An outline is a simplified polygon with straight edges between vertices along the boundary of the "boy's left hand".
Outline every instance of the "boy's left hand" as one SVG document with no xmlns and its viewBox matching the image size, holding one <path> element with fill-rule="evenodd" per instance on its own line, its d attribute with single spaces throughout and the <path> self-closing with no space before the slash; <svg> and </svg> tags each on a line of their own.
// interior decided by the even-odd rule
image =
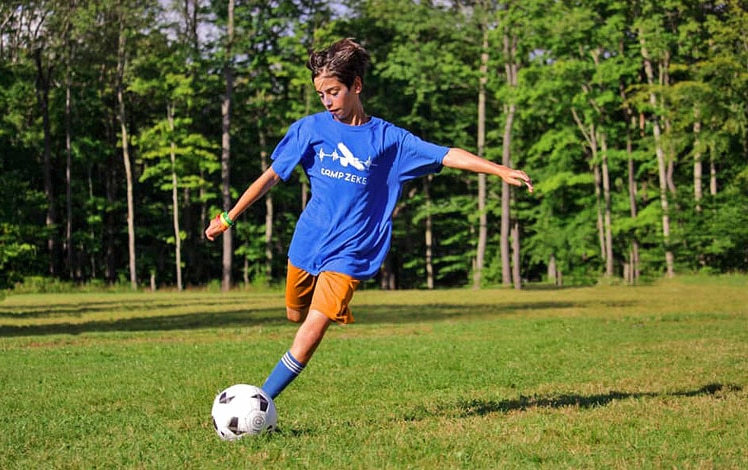
<svg viewBox="0 0 748 470">
<path fill-rule="evenodd" d="M 503 176 L 503 180 L 510 184 L 515 186 L 519 186 L 526 185 L 530 193 L 534 193 L 534 188 L 531 179 L 524 171 L 518 170 L 510 170 L 507 174 Z"/>
</svg>

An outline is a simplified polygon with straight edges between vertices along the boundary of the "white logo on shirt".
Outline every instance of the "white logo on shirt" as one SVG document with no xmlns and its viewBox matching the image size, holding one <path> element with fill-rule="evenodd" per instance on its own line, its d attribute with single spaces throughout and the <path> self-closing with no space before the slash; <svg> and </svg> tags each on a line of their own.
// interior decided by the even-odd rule
<svg viewBox="0 0 748 470">
<path fill-rule="evenodd" d="M 324 161 L 324 157 L 331 157 L 333 161 L 337 161 L 342 166 L 346 168 L 350 166 L 360 171 L 368 170 L 372 164 L 372 160 L 370 156 L 366 161 L 362 162 L 359 158 L 355 157 L 349 148 L 341 142 L 337 144 L 337 150 L 333 150 L 330 154 L 325 153 L 321 147 L 318 154 L 320 161 Z M 337 153 L 339 149 L 341 153 Z"/>
</svg>

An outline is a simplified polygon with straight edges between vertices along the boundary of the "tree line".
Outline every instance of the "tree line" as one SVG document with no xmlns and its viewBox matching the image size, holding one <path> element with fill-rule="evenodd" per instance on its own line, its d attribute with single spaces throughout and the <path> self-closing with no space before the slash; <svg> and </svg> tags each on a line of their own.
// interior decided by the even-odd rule
<svg viewBox="0 0 748 470">
<path fill-rule="evenodd" d="M 0 289 L 33 277 L 82 284 L 95 283 L 178 288 L 220 283 L 225 290 L 238 284 L 283 282 L 286 250 L 296 221 L 309 196 L 308 182 L 300 172 L 248 211 L 220 241 L 209 243 L 202 233 L 210 218 L 231 204 L 269 164 L 272 150 L 294 119 L 322 110 L 304 65 L 308 51 L 343 37 L 354 37 L 370 51 L 374 62 L 363 87 L 366 110 L 438 144 L 463 147 L 497 162 L 526 170 L 533 177 L 537 193 L 528 195 L 494 179 L 448 171 L 406 185 L 395 212 L 392 251 L 371 286 L 385 289 L 504 285 L 521 288 L 524 283 L 581 284 L 606 279 L 628 283 L 685 272 L 746 272 L 748 253 L 748 1 L 560 0 L 355 0 L 328 2 L 312 0 L 28 0 L 3 2 L 0 11 Z"/>
</svg>

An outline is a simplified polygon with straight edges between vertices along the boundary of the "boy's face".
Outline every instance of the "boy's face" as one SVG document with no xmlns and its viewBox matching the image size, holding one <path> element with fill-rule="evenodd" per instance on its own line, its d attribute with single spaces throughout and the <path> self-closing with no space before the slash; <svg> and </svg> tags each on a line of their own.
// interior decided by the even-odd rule
<svg viewBox="0 0 748 470">
<path fill-rule="evenodd" d="M 350 89 L 336 78 L 328 75 L 320 75 L 314 79 L 314 85 L 317 93 L 326 109 L 333 114 L 334 118 L 339 121 L 350 125 L 361 107 L 359 94 L 362 88 L 360 78 L 356 78 Z"/>
</svg>

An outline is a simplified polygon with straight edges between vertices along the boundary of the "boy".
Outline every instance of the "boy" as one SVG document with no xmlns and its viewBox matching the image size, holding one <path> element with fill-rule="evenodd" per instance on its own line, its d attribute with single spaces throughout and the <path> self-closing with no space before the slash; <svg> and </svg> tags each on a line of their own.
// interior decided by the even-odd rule
<svg viewBox="0 0 748 470">
<path fill-rule="evenodd" d="M 391 216 L 404 183 L 414 178 L 441 171 L 442 166 L 498 176 L 508 183 L 517 186 L 527 185 L 529 192 L 533 191 L 531 180 L 524 172 L 491 162 L 460 148 L 449 148 L 426 142 L 384 120 L 366 114 L 360 97 L 365 73 L 370 61 L 369 53 L 352 39 L 342 39 L 324 50 L 311 53 L 307 63 L 317 93 L 326 111 L 303 118 L 293 124 L 272 154 L 273 163 L 243 194 L 232 208 L 214 218 L 205 233 L 210 241 L 232 226 L 237 217 L 281 180 L 288 180 L 297 164 L 301 165 L 310 180 L 312 197 L 299 219 L 289 248 L 286 292 L 287 318 L 301 324 L 291 347 L 280 360 L 261 388 L 275 399 L 305 368 L 331 324 L 354 322 L 348 305 L 359 282 L 375 276 L 389 250 L 392 226 Z"/>
</svg>

